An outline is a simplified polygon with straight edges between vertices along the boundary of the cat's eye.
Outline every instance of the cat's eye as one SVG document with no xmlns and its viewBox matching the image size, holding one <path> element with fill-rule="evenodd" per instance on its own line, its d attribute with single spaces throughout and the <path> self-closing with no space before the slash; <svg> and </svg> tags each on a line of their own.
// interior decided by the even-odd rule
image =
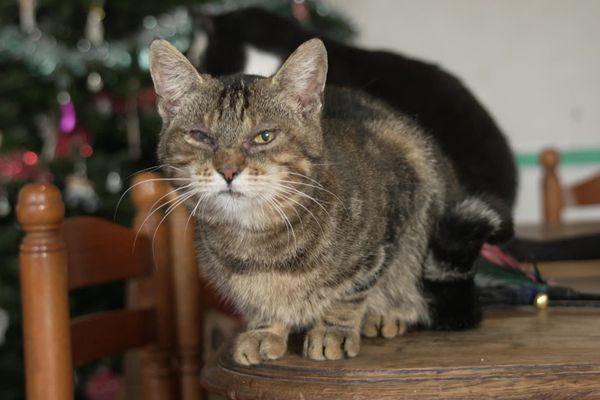
<svg viewBox="0 0 600 400">
<path fill-rule="evenodd" d="M 273 131 L 267 130 L 263 130 L 265 131 L 262 131 L 257 135 L 253 138 L 253 143 L 263 145 L 261 144 L 266 144 L 271 142 L 275 137 L 275 133 Z"/>
<path fill-rule="evenodd" d="M 190 130 L 189 133 L 189 137 L 194 141 L 201 144 L 204 144 L 211 147 L 211 148 L 215 148 L 217 145 L 217 143 L 215 139 L 211 137 L 205 132 L 201 130 Z"/>
</svg>

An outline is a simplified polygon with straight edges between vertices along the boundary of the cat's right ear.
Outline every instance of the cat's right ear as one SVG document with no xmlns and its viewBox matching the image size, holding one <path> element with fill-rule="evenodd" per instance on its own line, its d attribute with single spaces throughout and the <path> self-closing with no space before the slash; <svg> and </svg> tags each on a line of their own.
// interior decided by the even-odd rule
<svg viewBox="0 0 600 400">
<path fill-rule="evenodd" d="M 163 119 L 173 117 L 177 112 L 185 95 L 190 91 L 196 89 L 202 83 L 203 79 L 197 71 L 184 55 L 176 48 L 167 41 L 162 39 L 156 39 L 150 44 L 149 61 L 149 67 L 155 90 L 157 97 L 157 104 L 159 113 Z"/>
</svg>

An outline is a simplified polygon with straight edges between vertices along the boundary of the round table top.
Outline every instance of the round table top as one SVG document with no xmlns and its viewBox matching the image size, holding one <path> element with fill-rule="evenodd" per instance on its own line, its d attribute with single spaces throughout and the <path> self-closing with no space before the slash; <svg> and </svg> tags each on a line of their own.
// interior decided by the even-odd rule
<svg viewBox="0 0 600 400">
<path fill-rule="evenodd" d="M 447 399 L 484 398 L 494 395 L 504 398 L 534 398 L 537 392 L 543 398 L 565 398 L 579 390 L 600 395 L 600 309 L 588 308 L 551 309 L 540 311 L 530 308 L 488 311 L 480 328 L 461 332 L 413 331 L 397 339 L 362 339 L 360 355 L 355 358 L 336 361 L 312 361 L 301 356 L 298 343 L 291 343 L 288 353 L 282 359 L 251 367 L 240 366 L 234 363 L 227 348 L 203 369 L 202 384 L 210 391 L 237 399 L 327 399 L 350 398 L 356 399 L 441 398 Z"/>
</svg>

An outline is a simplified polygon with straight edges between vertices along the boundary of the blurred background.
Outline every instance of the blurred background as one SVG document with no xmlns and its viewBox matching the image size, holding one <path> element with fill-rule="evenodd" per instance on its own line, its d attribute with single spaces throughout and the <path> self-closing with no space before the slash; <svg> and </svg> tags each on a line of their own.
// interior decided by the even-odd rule
<svg viewBox="0 0 600 400">
<path fill-rule="evenodd" d="M 548 145 L 556 146 L 562 153 L 561 173 L 565 181 L 574 181 L 598 170 L 600 163 L 600 23 L 600 2 L 593 0 L 452 0 L 250 0 L 206 1 L 170 0 L 135 2 L 91 0 L 0 0 L 0 400 L 24 399 L 23 387 L 17 255 L 20 232 L 15 222 L 14 209 L 18 190 L 29 181 L 53 182 L 62 189 L 68 215 L 87 214 L 100 215 L 129 225 L 133 210 L 126 196 L 117 211 L 117 204 L 134 172 L 156 166 L 155 151 L 160 122 L 154 106 L 155 98 L 148 71 L 147 50 L 151 39 L 158 36 L 166 38 L 193 59 L 201 60 L 207 47 L 210 18 L 253 6 L 261 7 L 317 33 L 364 48 L 389 50 L 437 64 L 460 78 L 488 110 L 511 142 L 519 168 L 520 186 L 516 210 L 516 223 L 533 223 L 541 221 L 539 152 Z M 79 398 L 100 399 L 97 387 L 119 386 L 118 374 L 112 374 L 112 359 L 79 374 Z M 113 294 L 89 292 L 73 297 L 72 310 L 111 307 L 122 301 L 117 287 Z M 245 71 L 269 75 L 278 66 L 281 59 L 248 47 Z M 598 208 L 567 211 L 566 220 L 584 219 L 600 215 Z"/>
</svg>

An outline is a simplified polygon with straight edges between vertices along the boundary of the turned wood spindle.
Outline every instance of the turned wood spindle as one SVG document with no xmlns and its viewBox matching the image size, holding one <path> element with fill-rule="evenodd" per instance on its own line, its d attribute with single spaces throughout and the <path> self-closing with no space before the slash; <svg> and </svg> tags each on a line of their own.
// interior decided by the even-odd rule
<svg viewBox="0 0 600 400">
<path fill-rule="evenodd" d="M 172 248 L 173 276 L 177 290 L 174 294 L 177 327 L 177 340 L 181 394 L 181 400 L 200 400 L 201 392 L 198 378 L 200 371 L 201 347 L 202 340 L 201 331 L 202 308 L 199 294 L 200 290 L 200 282 L 199 271 L 196 256 L 194 239 L 195 221 L 183 205 L 174 209 L 172 214 L 169 218 Z M 168 200 L 175 200 L 175 196 L 172 192 Z"/>
<path fill-rule="evenodd" d="M 130 283 L 129 292 L 129 301 L 134 303 L 138 306 L 150 306 L 153 302 L 157 310 L 157 344 L 146 350 L 143 356 L 143 398 L 159 400 L 169 398 L 176 398 L 176 386 L 172 354 L 174 347 L 175 336 L 173 328 L 174 324 L 173 285 L 170 261 L 170 242 L 168 224 L 165 219 L 165 212 L 167 207 L 160 207 L 167 200 L 168 186 L 161 180 L 159 175 L 152 173 L 143 173 L 136 176 L 133 182 L 132 199 L 136 209 L 136 216 L 133 229 L 148 237 L 152 242 L 154 261 L 154 273 L 150 279 Z"/>
<path fill-rule="evenodd" d="M 545 224 L 560 224 L 563 205 L 562 191 L 560 181 L 557 173 L 557 169 L 560 159 L 558 152 L 552 148 L 547 148 L 541 154 L 540 159 L 543 169 L 543 179 L 542 184 L 543 200 L 543 215 Z"/>
<path fill-rule="evenodd" d="M 34 183 L 25 186 L 20 192 L 16 211 L 19 224 L 25 232 L 25 236 L 21 244 L 19 257 L 22 305 L 24 318 L 23 327 L 28 400 L 68 400 L 73 398 L 73 382 L 70 340 L 68 295 L 67 258 L 64 240 L 59 232 L 64 216 L 64 207 L 59 190 L 54 185 Z"/>
</svg>

